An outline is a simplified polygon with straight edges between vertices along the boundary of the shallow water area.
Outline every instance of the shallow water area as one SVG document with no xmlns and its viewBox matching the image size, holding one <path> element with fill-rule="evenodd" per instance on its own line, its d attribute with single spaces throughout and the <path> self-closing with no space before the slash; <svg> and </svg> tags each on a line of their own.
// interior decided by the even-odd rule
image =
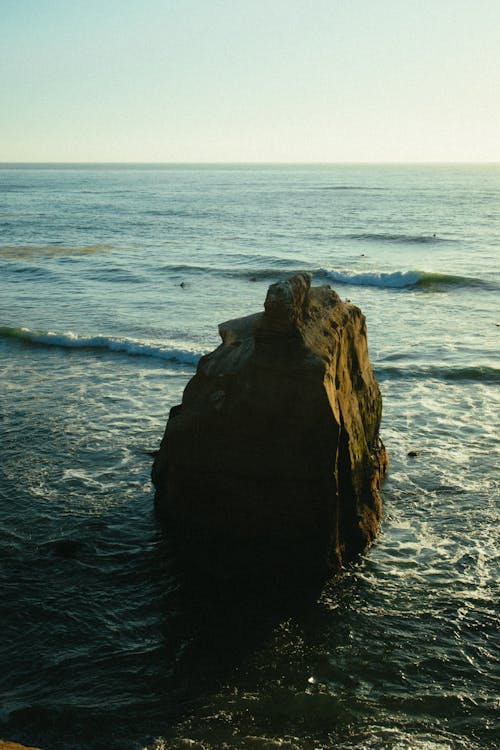
<svg viewBox="0 0 500 750">
<path fill-rule="evenodd" d="M 49 750 L 130 750 L 170 748 L 319 750 L 493 750 L 498 746 L 499 666 L 498 604 L 500 571 L 498 528 L 499 334 L 498 324 L 500 167 L 236 166 L 0 168 L 0 571 L 2 634 L 0 641 L 0 737 Z M 170 407 L 178 403 L 200 355 L 217 345 L 219 322 L 260 310 L 269 283 L 304 269 L 362 308 L 367 318 L 370 356 L 385 399 L 382 434 L 392 462 L 384 490 L 384 520 L 375 546 L 311 600 L 297 589 L 287 602 L 247 592 L 186 585 L 171 547 L 154 518 L 150 468 Z"/>
</svg>

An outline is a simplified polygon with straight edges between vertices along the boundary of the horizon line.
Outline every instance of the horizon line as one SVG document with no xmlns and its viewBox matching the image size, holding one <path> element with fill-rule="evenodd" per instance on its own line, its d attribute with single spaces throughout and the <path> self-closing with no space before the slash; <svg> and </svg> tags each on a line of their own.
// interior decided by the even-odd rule
<svg viewBox="0 0 500 750">
<path fill-rule="evenodd" d="M 332 161 L 270 161 L 266 160 L 242 161 L 219 160 L 183 161 L 137 161 L 133 160 L 117 161 L 91 161 L 42 160 L 32 161 L 0 161 L 0 168 L 7 166 L 71 166 L 75 165 L 88 166 L 202 166 L 335 166 L 339 165 L 362 166 L 424 166 L 428 165 L 453 166 L 467 165 L 476 166 L 500 166 L 500 161 L 490 161 L 456 160 L 452 161 L 440 160 L 416 161 L 381 160 L 377 161 L 352 161 L 348 160 Z"/>
</svg>

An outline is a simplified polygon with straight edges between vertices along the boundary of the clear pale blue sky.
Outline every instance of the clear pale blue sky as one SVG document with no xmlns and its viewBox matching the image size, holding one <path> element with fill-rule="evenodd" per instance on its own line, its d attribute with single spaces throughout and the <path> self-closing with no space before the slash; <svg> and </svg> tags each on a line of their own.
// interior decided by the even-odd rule
<svg viewBox="0 0 500 750">
<path fill-rule="evenodd" d="M 0 0 L 0 161 L 500 161 L 500 0 Z"/>
</svg>

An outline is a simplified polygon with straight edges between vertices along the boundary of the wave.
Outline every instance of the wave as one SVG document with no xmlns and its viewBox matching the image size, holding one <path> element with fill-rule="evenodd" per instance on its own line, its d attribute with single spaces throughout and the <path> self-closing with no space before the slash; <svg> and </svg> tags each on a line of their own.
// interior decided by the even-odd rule
<svg viewBox="0 0 500 750">
<path fill-rule="evenodd" d="M 94 268 L 88 270 L 82 274 L 82 277 L 89 280 L 110 282 L 115 283 L 134 283 L 139 284 L 144 283 L 144 277 L 126 268 L 118 266 Z"/>
<path fill-rule="evenodd" d="M 235 278 L 251 278 L 258 276 L 263 278 L 292 275 L 297 272 L 292 265 L 294 261 L 289 259 L 270 256 L 246 255 L 233 253 L 229 254 L 220 254 L 222 262 L 235 264 L 233 265 L 211 265 L 181 264 L 166 264 L 160 267 L 160 271 L 177 275 L 182 274 L 202 275 Z M 302 264 L 301 270 L 305 270 Z"/>
<path fill-rule="evenodd" d="M 474 287 L 497 291 L 500 287 L 496 283 L 472 277 L 415 270 L 411 271 L 381 272 L 367 272 L 333 271 L 321 269 L 320 273 L 315 275 L 323 275 L 334 283 L 358 286 L 367 286 L 398 289 L 413 288 L 430 291 L 451 287 Z"/>
<path fill-rule="evenodd" d="M 190 277 L 196 278 L 201 277 L 210 277 L 245 280 L 250 282 L 265 281 L 273 282 L 283 280 L 305 271 L 304 267 L 296 268 L 288 268 L 280 270 L 275 267 L 257 268 L 239 268 L 219 267 L 188 265 L 171 265 L 165 266 L 160 270 L 174 275 L 181 279 L 184 284 Z M 321 272 L 317 273 L 313 272 L 313 276 L 317 277 L 322 275 Z"/>
<path fill-rule="evenodd" d="M 436 379 L 448 381 L 471 381 L 494 384 L 500 383 L 500 368 L 479 365 L 475 366 L 470 366 L 454 367 L 434 365 L 424 365 L 415 367 L 387 366 L 380 366 L 374 365 L 375 374 L 378 380 L 395 379 Z"/>
<path fill-rule="evenodd" d="M 170 346 L 147 343 L 131 339 L 102 336 L 89 337 L 81 336 L 72 332 L 64 333 L 59 333 L 48 331 L 38 331 L 27 328 L 20 328 L 0 326 L 0 337 L 14 339 L 29 345 L 56 347 L 71 349 L 82 349 L 95 350 L 134 356 L 150 357 L 185 365 L 196 366 L 199 359 L 205 352 L 194 348 L 180 348 L 174 345 Z"/>
<path fill-rule="evenodd" d="M 498 291 L 500 287 L 498 283 L 473 277 L 415 270 L 386 272 L 380 271 L 362 272 L 321 268 L 312 268 L 306 264 L 294 266 L 292 261 L 284 259 L 275 259 L 274 265 L 258 268 L 237 268 L 194 265 L 185 264 L 179 265 L 166 265 L 160 270 L 180 276 L 210 276 L 257 281 L 273 281 L 282 280 L 304 271 L 310 272 L 316 281 L 325 281 L 337 285 L 364 286 L 395 289 L 405 289 L 412 288 L 427 291 L 436 291 L 452 287 L 472 287 L 487 290 Z"/>
<path fill-rule="evenodd" d="M 57 333 L 49 331 L 37 331 L 26 328 L 0 326 L 0 337 L 14 339 L 29 345 L 103 351 L 137 357 L 146 357 L 194 367 L 205 352 L 199 349 L 178 347 L 173 344 L 163 345 L 148 343 L 131 339 L 102 336 L 86 337 L 71 332 L 65 333 Z M 476 381 L 486 383 L 500 383 L 500 368 L 480 365 L 456 367 L 433 365 L 410 367 L 394 365 L 374 365 L 376 377 L 382 381 L 388 379 L 422 379 L 431 378 L 449 381 Z"/>
<path fill-rule="evenodd" d="M 383 242 L 411 244 L 426 244 L 448 242 L 452 242 L 453 240 L 437 236 L 434 232 L 432 235 L 418 234 L 386 233 L 353 233 L 345 236 L 346 239 L 377 242 Z"/>
<path fill-rule="evenodd" d="M 220 268 L 190 264 L 167 264 L 160 267 L 158 270 L 164 272 L 180 275 L 224 275 L 229 272 L 229 269 Z"/>
</svg>

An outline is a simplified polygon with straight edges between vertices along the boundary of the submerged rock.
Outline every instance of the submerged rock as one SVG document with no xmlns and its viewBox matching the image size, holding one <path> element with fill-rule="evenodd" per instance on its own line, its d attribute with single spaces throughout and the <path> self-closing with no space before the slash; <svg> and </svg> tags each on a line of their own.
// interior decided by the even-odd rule
<svg viewBox="0 0 500 750">
<path fill-rule="evenodd" d="M 382 406 L 381 395 L 370 366 L 364 314 L 355 306 L 344 302 L 329 286 L 312 287 L 310 274 L 301 274 L 269 287 L 263 312 L 220 324 L 221 346 L 200 360 L 197 371 L 184 390 L 182 404 L 171 409 L 162 443 L 153 465 L 156 512 L 180 538 L 187 555 L 230 566 L 237 562 L 250 570 L 308 571 L 331 574 L 367 546 L 376 534 L 381 512 L 380 483 L 387 469 L 387 456 L 379 435 Z"/>
</svg>

